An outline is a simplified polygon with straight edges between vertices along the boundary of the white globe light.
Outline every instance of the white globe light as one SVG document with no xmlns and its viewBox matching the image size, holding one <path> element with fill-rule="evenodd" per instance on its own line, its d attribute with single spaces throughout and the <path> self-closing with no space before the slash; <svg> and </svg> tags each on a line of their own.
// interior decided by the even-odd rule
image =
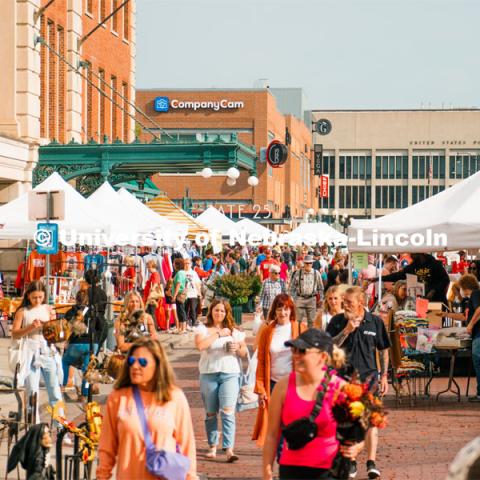
<svg viewBox="0 0 480 480">
<path fill-rule="evenodd" d="M 226 183 L 230 186 L 234 186 L 236 184 L 236 180 L 232 178 L 227 178 Z"/>
<path fill-rule="evenodd" d="M 259 180 L 258 177 L 252 175 L 252 176 L 249 177 L 247 181 L 250 186 L 254 187 L 258 185 L 259 184 Z"/>
<path fill-rule="evenodd" d="M 212 168 L 206 167 L 201 171 L 201 175 L 205 178 L 210 178 L 213 174 Z"/>
<path fill-rule="evenodd" d="M 239 178 L 240 174 L 240 171 L 236 168 L 234 167 L 230 167 L 227 172 L 227 176 L 231 179 L 235 180 Z"/>
</svg>

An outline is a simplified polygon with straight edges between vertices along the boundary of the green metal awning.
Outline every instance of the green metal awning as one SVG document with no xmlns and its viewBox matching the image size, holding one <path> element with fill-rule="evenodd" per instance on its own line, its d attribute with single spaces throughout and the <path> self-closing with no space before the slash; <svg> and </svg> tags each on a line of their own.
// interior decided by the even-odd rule
<svg viewBox="0 0 480 480">
<path fill-rule="evenodd" d="M 228 140 L 220 137 L 214 142 L 189 141 L 187 142 L 177 141 L 142 143 L 138 141 L 128 144 L 117 141 L 110 143 L 99 143 L 92 141 L 86 144 L 79 144 L 73 141 L 67 144 L 60 144 L 55 141 L 39 148 L 39 161 L 33 173 L 34 186 L 40 183 L 56 170 L 67 181 L 75 179 L 77 183 L 77 189 L 84 194 L 89 194 L 105 181 L 109 181 L 113 185 L 135 181 L 141 190 L 147 179 L 156 173 L 167 174 L 192 174 L 200 171 L 206 166 L 215 171 L 225 171 L 232 166 L 256 176 L 257 171 L 256 167 L 257 157 L 255 148 L 239 142 L 236 135 L 232 134 Z"/>
</svg>

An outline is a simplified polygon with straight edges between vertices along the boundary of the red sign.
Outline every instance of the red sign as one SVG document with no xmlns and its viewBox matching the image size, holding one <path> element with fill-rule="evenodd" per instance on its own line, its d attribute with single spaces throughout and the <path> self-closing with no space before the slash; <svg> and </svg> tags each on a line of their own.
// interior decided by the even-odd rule
<svg viewBox="0 0 480 480">
<path fill-rule="evenodd" d="M 329 176 L 327 175 L 321 175 L 320 178 L 320 198 L 328 198 L 329 196 Z"/>
<path fill-rule="evenodd" d="M 266 156 L 267 161 L 271 167 L 276 168 L 280 167 L 287 161 L 288 155 L 288 148 L 278 140 L 273 140 L 269 145 L 267 149 Z"/>
</svg>

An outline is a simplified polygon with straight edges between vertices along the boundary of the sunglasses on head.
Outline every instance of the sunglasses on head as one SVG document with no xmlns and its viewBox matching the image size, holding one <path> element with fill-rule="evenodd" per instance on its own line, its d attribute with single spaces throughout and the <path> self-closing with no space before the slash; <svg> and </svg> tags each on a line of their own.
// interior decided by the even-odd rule
<svg viewBox="0 0 480 480">
<path fill-rule="evenodd" d="M 142 357 L 138 357 L 130 356 L 127 361 L 129 367 L 131 367 L 135 364 L 136 360 L 142 368 L 144 368 L 148 365 L 148 361 L 146 358 Z"/>
</svg>

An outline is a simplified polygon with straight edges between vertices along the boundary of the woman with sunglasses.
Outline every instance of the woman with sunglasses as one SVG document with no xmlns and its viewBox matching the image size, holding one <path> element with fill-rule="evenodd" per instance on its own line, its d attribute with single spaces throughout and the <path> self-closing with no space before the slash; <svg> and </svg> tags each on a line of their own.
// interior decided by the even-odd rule
<svg viewBox="0 0 480 480">
<path fill-rule="evenodd" d="M 480 282 L 480 260 L 473 260 L 470 264 L 468 268 L 468 273 L 469 273 L 476 276 L 477 280 L 479 280 Z"/>
<path fill-rule="evenodd" d="M 274 389 L 269 409 L 268 429 L 263 450 L 263 480 L 273 480 L 272 470 L 282 425 L 287 425 L 303 417 L 309 417 L 315 405 L 318 389 L 322 388 L 325 392 L 320 412 L 315 420 L 318 428 L 317 436 L 300 449 L 292 450 L 284 445 L 279 462 L 279 472 L 280 480 L 294 479 L 298 480 L 305 479 L 314 480 L 331 478 L 329 473 L 340 446 L 336 438 L 336 423 L 332 415 L 333 399 L 345 382 L 331 371 L 329 367 L 340 368 L 345 364 L 345 353 L 335 346 L 330 335 L 318 329 L 312 328 L 301 334 L 297 339 L 287 341 L 284 345 L 290 347 L 294 361 L 294 371 L 279 381 Z M 342 455 L 355 460 L 364 443 L 340 448 Z"/>
<path fill-rule="evenodd" d="M 258 333 L 258 361 L 256 373 L 255 393 L 259 394 L 259 406 L 252 438 L 259 446 L 263 445 L 267 429 L 268 411 L 271 393 L 277 382 L 283 377 L 289 375 L 293 367 L 293 361 L 290 349 L 284 345 L 286 341 L 298 337 L 300 329 L 305 330 L 306 326 L 303 322 L 300 327 L 296 319 L 296 312 L 292 297 L 286 294 L 279 294 L 275 298 L 269 311 L 266 324 Z"/>
<path fill-rule="evenodd" d="M 209 448 L 207 458 L 216 458 L 219 434 L 217 417 L 219 412 L 222 424 L 222 445 L 226 452 L 227 462 L 231 463 L 238 460 L 238 456 L 234 454 L 235 432 L 236 427 L 235 416 L 235 409 L 239 393 L 241 366 L 238 357 L 244 357 L 248 354 L 245 342 L 245 333 L 238 330 L 235 326 L 230 305 L 226 300 L 214 299 L 211 304 L 208 311 L 205 324 L 195 328 L 195 346 L 201 352 L 199 364 L 201 393 L 206 413 L 205 424 Z"/>
<path fill-rule="evenodd" d="M 191 464 L 186 480 L 196 480 L 196 450 L 190 409 L 183 391 L 175 385 L 174 375 L 163 346 L 156 340 L 149 338 L 140 338 L 130 348 L 120 376 L 114 386 L 114 390 L 108 398 L 104 414 L 99 445 L 99 462 L 96 474 L 97 480 L 106 480 L 111 478 L 112 472 L 116 466 L 116 480 L 152 479 L 156 478 L 146 470 L 146 449 L 143 428 L 140 422 L 134 394 L 134 388 L 138 389 L 143 404 L 148 429 L 156 449 L 163 449 L 170 452 L 177 452 L 189 458 Z"/>
</svg>

